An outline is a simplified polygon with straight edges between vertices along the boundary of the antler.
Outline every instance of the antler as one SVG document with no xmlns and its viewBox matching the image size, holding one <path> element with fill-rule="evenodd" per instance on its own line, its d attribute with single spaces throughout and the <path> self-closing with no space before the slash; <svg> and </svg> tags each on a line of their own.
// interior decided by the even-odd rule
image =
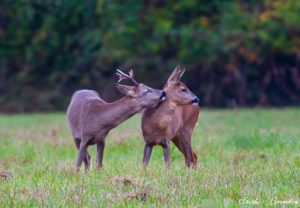
<svg viewBox="0 0 300 208">
<path fill-rule="evenodd" d="M 122 81 L 123 80 L 127 79 L 132 81 L 135 85 L 138 85 L 139 84 L 134 78 L 133 70 L 131 70 L 130 69 L 129 74 L 125 74 L 125 73 L 118 69 L 116 70 L 116 74 L 119 78 L 118 83 Z"/>
</svg>

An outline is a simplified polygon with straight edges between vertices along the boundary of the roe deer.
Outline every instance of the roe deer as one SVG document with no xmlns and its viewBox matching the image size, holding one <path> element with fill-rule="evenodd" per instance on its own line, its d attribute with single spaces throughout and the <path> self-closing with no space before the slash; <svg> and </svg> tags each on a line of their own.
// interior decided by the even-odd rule
<svg viewBox="0 0 300 208">
<path fill-rule="evenodd" d="M 198 119 L 200 109 L 198 105 L 199 100 L 186 86 L 180 79 L 184 72 L 178 65 L 172 73 L 163 89 L 166 94 L 166 100 L 154 107 L 145 109 L 142 116 L 142 130 L 145 143 L 143 162 L 145 168 L 146 167 L 150 158 L 153 146 L 157 144 L 161 145 L 163 148 L 165 164 L 168 167 L 170 163 L 170 139 L 175 144 L 178 149 L 182 152 L 185 158 L 185 163 L 187 167 L 194 166 L 196 165 L 197 157 L 191 146 L 191 138 L 194 127 Z"/>
<path fill-rule="evenodd" d="M 97 144 L 97 167 L 98 169 L 102 167 L 102 161 L 105 144 L 105 139 L 109 131 L 144 108 L 156 105 L 165 98 L 165 93 L 164 91 L 151 88 L 141 83 L 140 84 L 134 79 L 132 69 L 128 75 L 117 69 L 117 74 L 119 77 L 118 83 L 124 79 L 130 79 L 134 84 L 134 86 L 129 86 L 118 84 L 115 85 L 121 93 L 125 95 L 124 97 L 112 103 L 108 103 L 101 99 L 98 93 L 92 90 L 79 90 L 74 93 L 67 111 L 67 119 L 76 145 L 79 151 L 76 165 L 76 169 L 78 172 L 83 161 L 87 171 L 90 165 L 90 156 L 87 151 L 89 145 Z"/>
</svg>

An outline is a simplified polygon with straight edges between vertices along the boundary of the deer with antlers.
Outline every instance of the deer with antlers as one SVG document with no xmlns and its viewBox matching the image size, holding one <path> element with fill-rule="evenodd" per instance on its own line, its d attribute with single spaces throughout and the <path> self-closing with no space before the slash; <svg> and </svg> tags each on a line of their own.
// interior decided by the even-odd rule
<svg viewBox="0 0 300 208">
<path fill-rule="evenodd" d="M 109 131 L 138 112 L 147 107 L 153 106 L 157 104 L 165 98 L 165 91 L 154 89 L 136 81 L 132 69 L 127 75 L 118 69 L 116 74 L 120 77 L 116 86 L 119 91 L 126 96 L 112 103 L 108 103 L 103 100 L 95 90 L 82 90 L 76 91 L 73 95 L 67 111 L 67 118 L 76 146 L 79 149 L 76 166 L 78 172 L 83 161 L 87 171 L 90 166 L 90 156 L 87 150 L 88 146 L 95 144 L 97 145 L 97 167 L 98 169 L 102 167 L 102 161 L 105 144 L 105 139 Z M 118 83 L 125 79 L 132 81 L 135 86 L 122 85 Z"/>
<path fill-rule="evenodd" d="M 199 116 L 199 108 L 198 104 L 199 100 L 187 87 L 180 79 L 184 72 L 178 65 L 173 71 L 163 89 L 166 94 L 166 99 L 156 106 L 144 110 L 142 117 L 142 131 L 145 143 L 143 162 L 145 168 L 149 161 L 151 155 L 152 149 L 154 145 L 161 145 L 163 149 L 164 158 L 166 166 L 168 167 L 170 163 L 170 140 L 175 144 L 178 149 L 182 152 L 185 158 L 186 167 L 195 166 L 197 161 L 197 157 L 191 146 L 191 141 L 192 133 Z"/>
</svg>

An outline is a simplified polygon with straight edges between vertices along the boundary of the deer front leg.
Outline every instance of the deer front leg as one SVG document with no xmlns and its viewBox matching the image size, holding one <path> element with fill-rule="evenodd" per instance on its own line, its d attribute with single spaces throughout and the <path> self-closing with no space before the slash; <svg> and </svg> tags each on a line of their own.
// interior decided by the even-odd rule
<svg viewBox="0 0 300 208">
<path fill-rule="evenodd" d="M 86 157 L 87 153 L 87 144 L 86 144 L 82 142 L 80 144 L 78 156 L 77 160 L 76 169 L 77 173 L 80 169 L 81 165 L 83 161 Z"/>
<path fill-rule="evenodd" d="M 166 167 L 169 168 L 170 164 L 170 144 L 169 140 L 164 140 L 161 144 L 162 148 L 163 146 L 163 151 L 165 163 Z"/>
<path fill-rule="evenodd" d="M 105 144 L 106 143 L 102 141 L 98 143 L 97 144 L 97 168 L 98 170 L 101 169 L 102 165 L 103 156 Z"/>
<path fill-rule="evenodd" d="M 153 147 L 153 144 L 149 143 L 146 143 L 145 146 L 144 150 L 143 165 L 145 169 L 148 164 L 149 160 L 150 159 Z"/>
</svg>

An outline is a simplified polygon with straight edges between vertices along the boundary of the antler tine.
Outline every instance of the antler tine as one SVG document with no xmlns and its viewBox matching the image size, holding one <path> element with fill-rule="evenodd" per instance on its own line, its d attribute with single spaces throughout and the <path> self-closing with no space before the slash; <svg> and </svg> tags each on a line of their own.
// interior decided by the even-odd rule
<svg viewBox="0 0 300 208">
<path fill-rule="evenodd" d="M 134 78 L 134 74 L 132 68 L 129 72 L 129 76 L 131 81 L 136 85 L 140 85 L 139 84 Z"/>
<path fill-rule="evenodd" d="M 117 82 L 119 83 L 120 82 L 125 79 L 124 74 L 121 70 L 117 69 L 116 72 L 116 74 L 118 77 L 119 78 Z"/>
<path fill-rule="evenodd" d="M 129 75 L 124 73 L 125 72 L 123 72 L 120 70 L 118 68 L 116 73 L 119 78 L 118 83 L 125 79 L 129 79 L 130 80 L 136 85 L 138 85 L 138 83 L 134 78 L 133 71 L 131 70 L 129 71 Z"/>
<path fill-rule="evenodd" d="M 133 79 L 134 79 L 134 76 L 132 68 L 129 72 L 130 77 Z"/>
</svg>

